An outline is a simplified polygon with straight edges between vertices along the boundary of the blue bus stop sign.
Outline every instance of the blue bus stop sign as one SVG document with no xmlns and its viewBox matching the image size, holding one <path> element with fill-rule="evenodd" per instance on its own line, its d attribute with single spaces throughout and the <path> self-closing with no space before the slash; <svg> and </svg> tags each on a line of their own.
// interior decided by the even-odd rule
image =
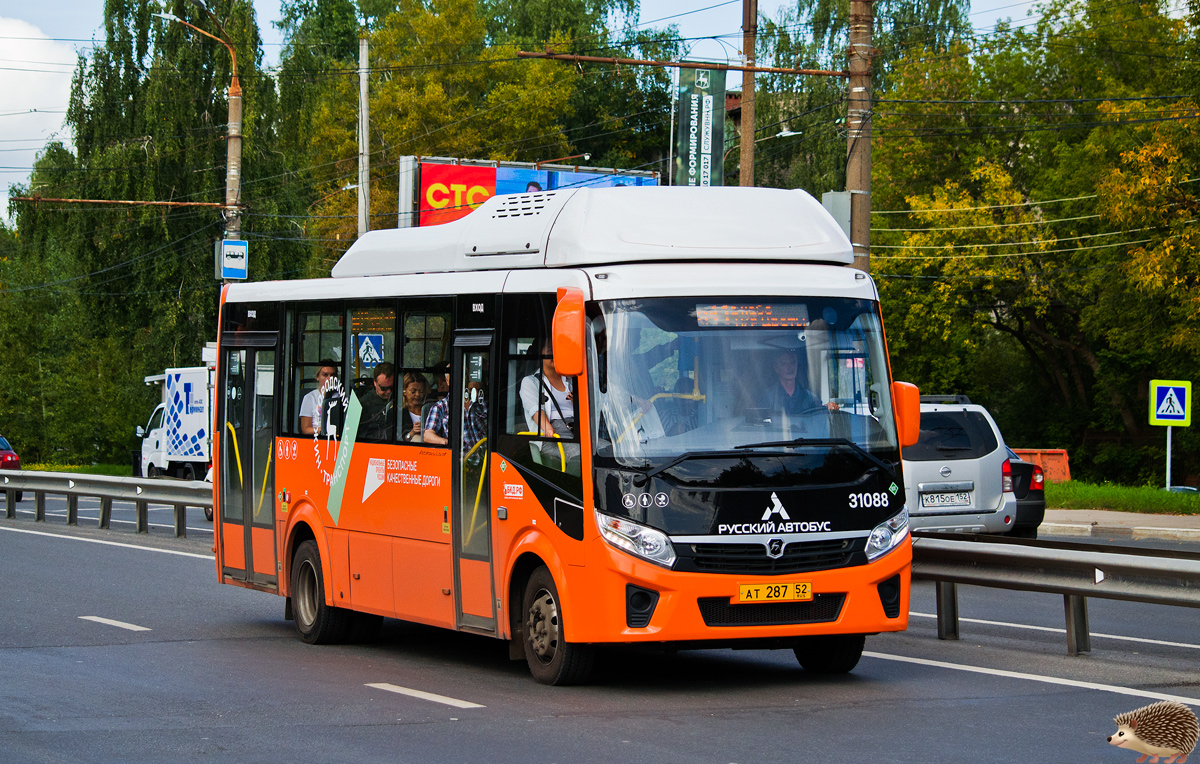
<svg viewBox="0 0 1200 764">
<path fill-rule="evenodd" d="M 248 278 L 248 243 L 244 240 L 227 240 L 219 241 L 220 251 L 219 255 L 220 279 L 237 279 L 244 280 Z"/>
</svg>

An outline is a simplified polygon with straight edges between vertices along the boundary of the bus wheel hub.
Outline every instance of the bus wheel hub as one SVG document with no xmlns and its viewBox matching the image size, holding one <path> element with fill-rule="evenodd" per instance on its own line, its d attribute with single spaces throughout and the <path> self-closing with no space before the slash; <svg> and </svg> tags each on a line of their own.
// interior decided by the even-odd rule
<svg viewBox="0 0 1200 764">
<path fill-rule="evenodd" d="M 527 638 L 535 654 L 544 662 L 552 661 L 558 645 L 559 636 L 558 631 L 559 620 L 556 605 L 552 596 L 549 592 L 542 590 L 531 605 L 526 620 L 526 628 Z"/>
</svg>

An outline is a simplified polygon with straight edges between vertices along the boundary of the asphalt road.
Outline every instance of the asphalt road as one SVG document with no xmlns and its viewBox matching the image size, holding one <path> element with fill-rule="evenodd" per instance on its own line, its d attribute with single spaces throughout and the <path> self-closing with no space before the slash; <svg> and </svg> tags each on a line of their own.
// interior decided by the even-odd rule
<svg viewBox="0 0 1200 764">
<path fill-rule="evenodd" d="M 168 513 L 162 529 L 147 535 L 67 527 L 60 521 L 0 520 L 0 574 L 4 581 L 0 635 L 0 762 L 173 762 L 235 759 L 250 762 L 682 762 L 888 762 L 1132 761 L 1136 755 L 1106 745 L 1114 715 L 1166 697 L 1184 697 L 1200 710 L 1200 639 L 1194 610 L 1091 600 L 1092 654 L 1067 657 L 1060 596 L 960 587 L 961 641 L 936 640 L 932 585 L 915 585 L 909 631 L 868 638 L 867 653 L 852 675 L 829 678 L 806 675 L 788 651 L 608 652 L 591 687 L 554 688 L 537 685 L 499 642 L 388 620 L 377 644 L 313 648 L 297 640 L 276 596 L 219 585 L 210 555 L 211 533 L 172 539 Z"/>
</svg>

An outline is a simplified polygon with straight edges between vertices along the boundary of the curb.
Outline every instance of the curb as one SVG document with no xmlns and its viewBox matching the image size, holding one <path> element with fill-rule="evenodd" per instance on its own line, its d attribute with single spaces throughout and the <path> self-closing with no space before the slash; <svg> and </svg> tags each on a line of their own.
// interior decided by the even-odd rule
<svg viewBox="0 0 1200 764">
<path fill-rule="evenodd" d="M 1180 528 L 1146 527 L 1106 526 L 1075 523 L 1044 523 L 1038 527 L 1039 534 L 1062 536 L 1105 536 L 1130 538 L 1136 540 L 1171 540 L 1200 542 L 1200 529 Z"/>
</svg>

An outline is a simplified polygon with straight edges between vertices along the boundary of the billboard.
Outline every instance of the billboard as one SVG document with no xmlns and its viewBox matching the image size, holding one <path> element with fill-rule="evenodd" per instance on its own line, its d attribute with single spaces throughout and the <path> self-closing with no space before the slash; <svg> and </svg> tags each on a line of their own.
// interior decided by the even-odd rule
<svg viewBox="0 0 1200 764">
<path fill-rule="evenodd" d="M 680 69 L 677 104 L 677 126 L 675 150 L 674 185 L 693 186 L 723 186 L 725 98 L 724 72 L 705 69 Z"/>
<path fill-rule="evenodd" d="M 418 225 L 423 226 L 447 223 L 465 216 L 492 196 L 502 194 L 520 194 L 568 188 L 658 185 L 657 174 L 643 171 L 622 171 L 599 168 L 575 168 L 573 172 L 545 169 L 533 164 L 460 164 L 449 161 L 421 161 L 419 176 L 419 206 Z"/>
</svg>

